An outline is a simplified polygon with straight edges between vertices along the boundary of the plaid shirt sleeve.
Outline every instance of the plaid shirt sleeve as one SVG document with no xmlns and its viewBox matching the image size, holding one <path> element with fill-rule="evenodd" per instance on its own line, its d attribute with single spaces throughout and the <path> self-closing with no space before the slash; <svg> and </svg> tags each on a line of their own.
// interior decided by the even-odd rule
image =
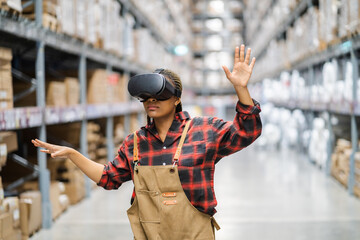
<svg viewBox="0 0 360 240">
<path fill-rule="evenodd" d="M 253 99 L 254 105 L 255 106 L 245 105 L 239 102 L 238 102 L 236 106 L 236 111 L 237 113 L 233 121 L 234 122 L 228 122 L 221 119 L 215 118 L 212 119 L 212 126 L 213 130 L 214 138 L 217 147 L 216 152 L 215 162 L 217 162 L 223 157 L 227 156 L 236 152 L 248 146 L 252 143 L 261 135 L 262 125 L 261 120 L 259 114 L 261 111 L 260 105 L 257 101 Z"/>
<path fill-rule="evenodd" d="M 127 181 L 132 180 L 131 173 L 131 169 L 128 163 L 127 158 L 125 153 L 128 146 L 129 141 L 127 140 L 126 139 L 120 147 L 118 154 L 113 161 L 108 163 L 109 164 L 104 165 L 104 168 L 102 176 L 98 184 L 97 185 L 106 189 L 110 190 L 120 188 L 121 184 Z"/>
</svg>

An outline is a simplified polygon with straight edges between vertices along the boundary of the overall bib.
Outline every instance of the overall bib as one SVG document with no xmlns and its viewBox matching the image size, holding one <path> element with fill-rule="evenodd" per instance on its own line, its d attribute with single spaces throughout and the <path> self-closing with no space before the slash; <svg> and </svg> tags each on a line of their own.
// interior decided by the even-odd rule
<svg viewBox="0 0 360 240">
<path fill-rule="evenodd" d="M 179 177 L 177 164 L 186 135 L 191 121 L 188 121 L 182 134 L 174 159 L 173 165 L 161 166 L 138 166 L 138 152 L 137 137 L 134 133 L 134 183 L 136 196 L 132 205 L 127 212 L 135 240 L 215 240 L 214 227 L 218 230 L 220 229 L 214 218 L 207 214 L 203 213 L 198 210 L 191 204 L 183 190 Z"/>
</svg>

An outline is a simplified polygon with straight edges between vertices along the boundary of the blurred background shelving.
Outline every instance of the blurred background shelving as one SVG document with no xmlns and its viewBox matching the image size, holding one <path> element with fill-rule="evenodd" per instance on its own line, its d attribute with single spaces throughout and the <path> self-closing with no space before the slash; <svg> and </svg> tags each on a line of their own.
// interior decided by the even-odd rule
<svg viewBox="0 0 360 240">
<path fill-rule="evenodd" d="M 308 160 L 325 175 L 337 180 L 351 196 L 360 196 L 360 164 L 359 143 L 360 95 L 359 65 L 360 39 L 360 3 L 356 0 L 331 1 L 327 0 L 270 0 L 266 1 L 234 0 L 129 0 L 26 0 L 0 0 L 0 161 L 1 169 L 0 204 L 17 205 L 9 211 L 15 212 L 28 207 L 30 213 L 43 212 L 30 224 L 22 225 L 14 218 L 14 229 L 5 234 L 22 235 L 25 239 L 41 228 L 50 229 L 53 223 L 68 207 L 91 195 L 91 189 L 96 188 L 81 172 L 67 160 L 56 160 L 54 164 L 49 164 L 49 157 L 33 148 L 29 140 L 33 138 L 73 147 L 102 164 L 113 159 L 120 144 L 128 134 L 146 124 L 146 117 L 141 104 L 127 94 L 127 81 L 133 75 L 152 71 L 157 68 L 169 68 L 180 75 L 184 86 L 183 106 L 192 116 L 209 115 L 231 120 L 237 99 L 234 90 L 222 70 L 221 65 L 232 66 L 235 47 L 243 43 L 250 48 L 257 60 L 249 85 L 250 94 L 262 105 L 263 134 L 255 145 L 260 150 L 278 150 L 291 149 L 306 154 Z M 26 199 L 39 203 L 31 206 L 25 205 Z"/>
</svg>

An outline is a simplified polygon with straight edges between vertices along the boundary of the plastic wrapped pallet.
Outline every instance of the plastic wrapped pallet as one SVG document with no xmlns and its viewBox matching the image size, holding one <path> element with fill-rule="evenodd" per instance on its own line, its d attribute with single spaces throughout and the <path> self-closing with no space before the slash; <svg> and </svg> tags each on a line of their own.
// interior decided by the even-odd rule
<svg viewBox="0 0 360 240">
<path fill-rule="evenodd" d="M 95 17 L 97 13 L 97 9 L 96 0 L 87 0 L 86 3 L 87 3 L 86 10 L 86 22 L 85 20 L 86 28 L 86 32 L 85 41 L 93 45 L 95 45 L 96 41 L 97 41 L 96 32 L 96 19 Z"/>
<path fill-rule="evenodd" d="M 87 17 L 87 1 L 85 0 L 74 0 L 75 10 L 75 32 L 77 37 L 81 39 L 86 39 L 86 29 L 87 23 L 86 25 Z"/>
<path fill-rule="evenodd" d="M 60 31 L 71 36 L 75 36 L 76 34 L 76 13 L 75 0 L 58 0 L 58 19 L 59 27 Z"/>
<path fill-rule="evenodd" d="M 353 33 L 359 33 L 360 31 L 360 4 L 358 0 L 348 0 L 349 2 L 349 22 L 350 32 Z"/>
<path fill-rule="evenodd" d="M 117 1 L 111 0 L 112 1 L 107 1 L 106 10 L 107 13 L 105 18 L 106 24 L 104 40 L 104 49 L 115 53 L 119 55 L 121 55 L 122 44 L 123 30 L 123 21 L 119 14 L 121 9 L 120 5 Z"/>
</svg>

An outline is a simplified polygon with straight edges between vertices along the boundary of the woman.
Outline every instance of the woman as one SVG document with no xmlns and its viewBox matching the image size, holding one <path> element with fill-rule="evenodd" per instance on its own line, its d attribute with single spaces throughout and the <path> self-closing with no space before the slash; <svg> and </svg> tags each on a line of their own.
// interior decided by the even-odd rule
<svg viewBox="0 0 360 240">
<path fill-rule="evenodd" d="M 128 136 L 120 147 L 117 157 L 105 166 L 92 161 L 71 148 L 49 144 L 38 140 L 32 141 L 35 146 L 45 148 L 41 151 L 49 154 L 53 157 L 65 157 L 70 159 L 91 179 L 106 189 L 117 189 L 123 182 L 133 180 L 135 185 L 132 200 L 132 205 L 128 211 L 128 215 L 135 238 L 139 240 L 146 239 L 214 239 L 214 228 L 219 228 L 213 217 L 217 203 L 214 192 L 213 183 L 215 164 L 223 157 L 238 151 L 251 144 L 261 134 L 260 105 L 250 97 L 247 87 L 255 62 L 255 58 L 250 62 L 251 49 L 248 49 L 245 57 L 245 46 L 243 45 L 236 48 L 233 72 L 223 65 L 223 70 L 235 89 L 239 100 L 236 106 L 237 113 L 233 122 L 226 122 L 218 118 L 206 117 L 198 117 L 191 119 L 187 112 L 182 111 L 180 95 L 182 90 L 181 81 L 177 75 L 167 70 L 160 70 L 155 74 L 145 76 L 150 77 L 164 77 L 172 94 L 163 95 L 140 92 L 145 90 L 137 89 L 137 85 L 130 87 L 131 83 L 141 82 L 145 77 L 140 76 L 138 81 L 130 80 L 129 85 L 129 90 L 132 95 L 140 96 L 149 120 L 147 125 L 134 133 Z"/>
</svg>

